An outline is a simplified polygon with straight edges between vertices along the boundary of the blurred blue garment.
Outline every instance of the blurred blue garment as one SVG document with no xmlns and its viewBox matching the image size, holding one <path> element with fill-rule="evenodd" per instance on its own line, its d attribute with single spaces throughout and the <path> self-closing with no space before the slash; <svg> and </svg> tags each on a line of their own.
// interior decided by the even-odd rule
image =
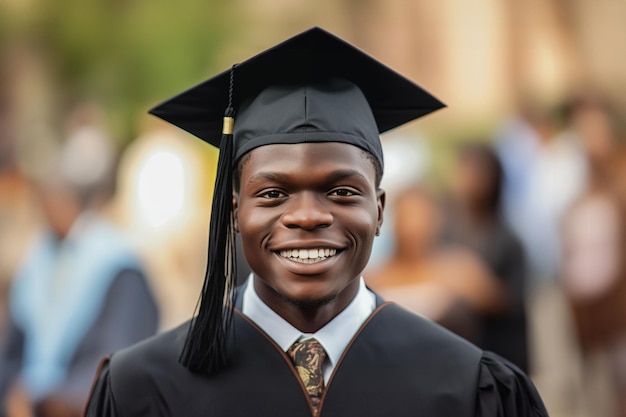
<svg viewBox="0 0 626 417">
<path fill-rule="evenodd" d="M 560 224 L 564 211 L 584 189 L 587 179 L 587 168 L 583 152 L 578 142 L 568 134 L 555 133 L 543 139 L 531 124 L 521 119 L 514 119 L 503 125 L 495 139 L 496 149 L 503 166 L 505 174 L 504 195 L 504 210 L 507 221 L 521 240 L 528 258 L 530 286 L 535 287 L 555 280 L 561 265 L 562 251 L 559 235 Z"/>
<path fill-rule="evenodd" d="M 125 235 L 106 219 L 88 211 L 78 216 L 65 239 L 60 239 L 50 231 L 42 232 L 27 254 L 14 282 L 10 296 L 10 322 L 6 337 L 0 347 L 0 416 L 4 416 L 6 402 L 12 387 L 17 386 L 24 390 L 36 406 L 52 399 L 64 401 L 79 409 L 86 399 L 99 361 L 113 351 L 130 345 L 156 333 L 158 326 L 158 308 L 147 280 L 144 266 Z"/>
<path fill-rule="evenodd" d="M 68 365 L 79 344 L 95 321 L 102 306 L 109 287 L 119 271 L 126 269 L 142 270 L 141 264 L 122 234 L 109 224 L 86 212 L 75 223 L 67 238 L 61 242 L 49 232 L 45 232 L 31 250 L 12 290 L 10 309 L 16 323 L 22 330 L 28 343 L 25 347 L 22 376 L 24 383 L 35 400 L 45 395 L 66 377 Z"/>
</svg>

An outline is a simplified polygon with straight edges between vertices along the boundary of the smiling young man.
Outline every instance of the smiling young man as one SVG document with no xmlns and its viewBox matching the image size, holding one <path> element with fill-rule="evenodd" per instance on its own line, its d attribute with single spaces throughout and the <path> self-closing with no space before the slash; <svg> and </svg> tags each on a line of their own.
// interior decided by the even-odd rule
<svg viewBox="0 0 626 417">
<path fill-rule="evenodd" d="M 379 187 L 384 166 L 379 134 L 444 106 L 435 98 L 405 78 L 330 33 L 314 27 L 159 105 L 152 113 L 221 148 L 211 222 L 207 273 L 196 317 L 186 324 L 103 360 L 85 415 L 92 416 L 547 416 L 534 386 L 521 371 L 489 352 L 485 352 L 436 325 L 379 298 L 365 286 L 361 274 L 368 261 L 374 239 L 382 223 L 385 194 Z M 239 232 L 245 256 L 253 273 L 245 285 L 234 291 L 234 235 Z M 219 121 L 225 107 L 227 115 L 223 134 L 219 142 Z M 234 109 L 238 116 L 231 131 Z"/>
<path fill-rule="evenodd" d="M 242 184 L 234 200 L 234 212 L 239 232 L 245 237 L 242 242 L 248 263 L 255 273 L 254 288 L 262 301 L 296 328 L 312 334 L 329 322 L 349 305 L 359 290 L 360 275 L 368 262 L 373 240 L 381 225 L 385 194 L 377 187 L 375 166 L 363 151 L 352 145 L 341 143 L 304 143 L 296 145 L 281 144 L 264 146 L 254 150 L 241 166 Z"/>
</svg>

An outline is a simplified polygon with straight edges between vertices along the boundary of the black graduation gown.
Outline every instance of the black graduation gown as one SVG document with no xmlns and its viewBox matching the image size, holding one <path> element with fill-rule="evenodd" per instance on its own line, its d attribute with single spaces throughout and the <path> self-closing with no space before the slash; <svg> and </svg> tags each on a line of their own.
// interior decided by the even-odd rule
<svg viewBox="0 0 626 417">
<path fill-rule="evenodd" d="M 379 306 L 351 341 L 330 378 L 320 405 L 319 417 L 346 416 L 468 416 L 548 416 L 540 398 L 529 379 L 513 365 L 491 353 L 484 352 L 448 331 L 391 303 L 384 303 Z M 91 398 L 87 405 L 86 416 L 128 417 L 143 416 L 229 416 L 313 416 L 306 392 L 287 356 L 266 334 L 236 309 L 234 320 L 234 364 L 216 375 L 193 374 L 177 362 L 189 323 L 117 353 L 109 359 L 104 360 L 95 381 Z"/>
</svg>

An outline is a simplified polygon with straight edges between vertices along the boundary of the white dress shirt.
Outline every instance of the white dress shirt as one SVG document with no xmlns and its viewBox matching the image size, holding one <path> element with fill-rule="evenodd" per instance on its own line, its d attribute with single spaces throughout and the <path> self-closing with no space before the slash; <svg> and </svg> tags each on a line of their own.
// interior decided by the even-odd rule
<svg viewBox="0 0 626 417">
<path fill-rule="evenodd" d="M 361 276 L 359 288 L 355 297 L 345 309 L 323 327 L 314 333 L 304 333 L 297 329 L 275 312 L 261 300 L 254 288 L 253 281 L 255 277 L 251 276 L 247 283 L 243 294 L 242 307 L 242 312 L 274 340 L 277 345 L 285 352 L 297 341 L 315 338 L 325 349 L 327 356 L 323 369 L 325 382 L 327 382 L 345 349 L 356 333 L 366 320 L 376 308 L 376 299 L 374 294 L 366 288 L 363 278 Z"/>
</svg>

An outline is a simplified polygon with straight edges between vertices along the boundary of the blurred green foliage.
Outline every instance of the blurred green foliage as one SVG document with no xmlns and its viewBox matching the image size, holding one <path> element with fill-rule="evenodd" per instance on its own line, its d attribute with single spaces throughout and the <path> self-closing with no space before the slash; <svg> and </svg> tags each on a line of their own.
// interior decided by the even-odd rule
<svg viewBox="0 0 626 417">
<path fill-rule="evenodd" d="M 214 0 L 26 0 L 29 5 L 16 7 L 20 0 L 4 0 L 0 4 L 0 47 L 13 42 L 26 40 L 44 54 L 58 87 L 60 107 L 82 100 L 96 101 L 104 106 L 118 140 L 123 143 L 131 139 L 135 132 L 138 117 L 152 105 L 222 69 L 215 67 L 215 60 L 228 39 L 237 29 L 233 27 L 235 8 L 232 1 Z"/>
</svg>

